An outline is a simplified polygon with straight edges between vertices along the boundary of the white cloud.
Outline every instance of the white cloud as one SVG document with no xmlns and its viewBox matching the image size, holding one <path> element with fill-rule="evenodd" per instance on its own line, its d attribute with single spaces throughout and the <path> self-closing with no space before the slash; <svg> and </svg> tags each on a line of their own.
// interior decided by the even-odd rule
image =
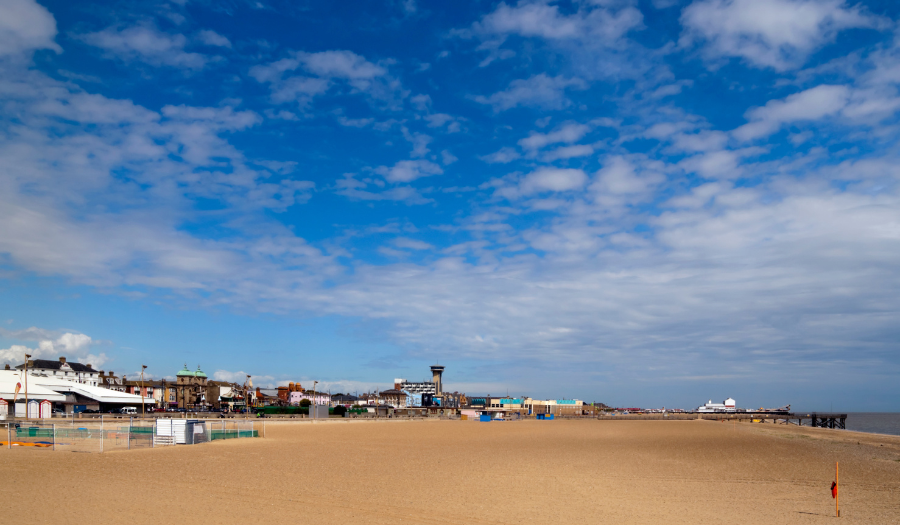
<svg viewBox="0 0 900 525">
<path fill-rule="evenodd" d="M 55 18 L 47 9 L 33 0 L 4 0 L 0 5 L 0 56 L 15 55 L 39 49 L 49 49 L 59 52 L 63 51 L 55 42 L 55 37 L 57 32 Z"/>
<path fill-rule="evenodd" d="M 516 7 L 511 7 L 502 2 L 495 11 L 485 16 L 478 25 L 479 30 L 490 33 L 513 33 L 525 36 L 536 36 L 553 39 L 580 37 L 585 30 L 582 19 L 576 15 L 570 16 L 560 15 L 558 6 L 536 3 L 523 3 Z"/>
<path fill-rule="evenodd" d="M 404 237 L 397 237 L 391 241 L 393 245 L 399 248 L 421 251 L 422 250 L 433 250 L 434 246 L 423 241 Z"/>
<path fill-rule="evenodd" d="M 365 58 L 350 51 L 342 50 L 334 50 L 315 53 L 300 52 L 296 54 L 297 59 L 304 65 L 306 70 L 318 76 L 330 78 L 340 78 L 354 80 L 366 80 L 387 75 L 387 70 L 380 66 L 369 62 Z"/>
<path fill-rule="evenodd" d="M 248 381 L 248 374 L 243 371 L 229 371 L 220 369 L 213 372 L 213 379 L 217 381 L 223 381 L 242 385 Z M 254 388 L 273 388 L 279 385 L 274 377 L 270 375 L 259 375 L 249 374 Z"/>
<path fill-rule="evenodd" d="M 413 157 L 424 157 L 429 151 L 428 144 L 432 141 L 432 137 L 428 135 L 416 132 L 410 132 L 407 127 L 403 126 L 401 129 L 404 139 L 411 143 L 413 147 L 410 155 Z"/>
<path fill-rule="evenodd" d="M 446 166 L 454 163 L 459 160 L 457 157 L 447 150 L 443 150 L 441 153 L 441 160 L 443 165 Z"/>
<path fill-rule="evenodd" d="M 374 123 L 375 119 L 371 118 L 365 118 L 351 119 L 344 116 L 339 116 L 337 119 L 338 123 L 343 126 L 359 128 L 364 128 Z"/>
<path fill-rule="evenodd" d="M 460 128 L 459 123 L 456 118 L 451 115 L 442 113 L 437 113 L 433 114 L 430 114 L 423 117 L 428 123 L 428 127 L 442 127 L 448 124 L 448 132 L 458 132 Z"/>
<path fill-rule="evenodd" d="M 325 93 L 334 86 L 339 85 L 349 86 L 352 92 L 365 94 L 372 100 L 396 109 L 400 100 L 407 95 L 399 81 L 390 76 L 388 70 L 383 66 L 370 62 L 358 54 L 345 50 L 330 50 L 316 53 L 300 52 L 292 52 L 289 57 L 264 65 L 256 65 L 250 69 L 249 74 L 259 82 L 271 84 L 273 102 L 282 103 L 297 100 L 301 106 L 305 106 L 315 97 Z M 298 70 L 303 69 L 309 75 L 283 76 L 288 72 Z"/>
<path fill-rule="evenodd" d="M 653 188 L 665 180 L 665 176 L 661 171 L 661 163 L 651 162 L 634 162 L 622 156 L 612 156 L 603 160 L 603 166 L 597 173 L 591 189 L 595 194 L 595 199 L 604 205 L 617 206 L 626 203 L 638 202 L 645 199 L 651 192 Z"/>
<path fill-rule="evenodd" d="M 515 7 L 502 2 L 494 10 L 472 25 L 469 29 L 455 32 L 460 36 L 467 38 L 474 37 L 482 41 L 476 49 L 487 54 L 479 66 L 484 67 L 498 60 L 509 59 L 517 55 L 513 37 L 539 40 L 564 59 L 580 78 L 643 78 L 654 65 L 643 48 L 628 38 L 628 32 L 644 29 L 642 14 L 633 1 L 579 2 L 574 9 L 562 8 L 551 2 L 522 0 Z M 658 67 L 652 76 L 664 71 L 665 67 Z M 522 56 L 530 56 L 534 51 L 530 51 Z"/>
<path fill-rule="evenodd" d="M 493 153 L 480 157 L 481 160 L 491 164 L 505 164 L 514 161 L 522 156 L 513 148 L 505 147 Z"/>
<path fill-rule="evenodd" d="M 782 100 L 769 101 L 765 106 L 749 110 L 745 115 L 750 122 L 734 130 L 733 135 L 737 138 L 745 141 L 769 135 L 779 130 L 782 125 L 786 123 L 802 121 L 814 121 L 838 113 L 847 105 L 851 90 L 845 86 L 833 85 L 821 85 L 792 95 Z"/>
<path fill-rule="evenodd" d="M 544 167 L 538 169 L 511 183 L 501 183 L 494 193 L 497 197 L 513 200 L 525 196 L 547 192 L 566 192 L 581 189 L 589 179 L 584 171 L 579 169 L 565 169 Z"/>
<path fill-rule="evenodd" d="M 518 141 L 518 144 L 525 149 L 539 149 L 551 144 L 560 143 L 572 143 L 581 139 L 590 129 L 588 125 L 573 123 L 567 123 L 552 132 L 545 134 L 533 132 L 527 137 Z"/>
<path fill-rule="evenodd" d="M 685 29 L 680 41 L 680 46 L 687 47 L 702 42 L 704 55 L 710 59 L 738 57 L 757 67 L 769 67 L 782 71 L 800 66 L 812 52 L 835 38 L 839 31 L 850 28 L 880 27 L 882 23 L 877 19 L 863 13 L 859 7 L 847 7 L 843 0 L 698 0 L 683 10 L 681 21 Z"/>
<path fill-rule="evenodd" d="M 162 32 L 151 26 L 133 26 L 122 29 L 110 27 L 98 32 L 84 34 L 79 36 L 85 43 L 104 50 L 110 55 L 126 61 L 137 60 L 156 66 L 167 66 L 195 70 L 202 69 L 208 63 L 208 58 L 202 54 L 184 51 L 188 39 L 180 34 L 170 34 Z"/>
<path fill-rule="evenodd" d="M 442 174 L 444 170 L 438 165 L 423 158 L 418 160 L 405 160 L 397 162 L 394 166 L 389 167 L 383 166 L 376 168 L 375 172 L 383 176 L 387 181 L 392 183 L 405 182 L 410 182 L 423 177 Z"/>
<path fill-rule="evenodd" d="M 587 145 L 574 145 L 562 147 L 546 152 L 542 157 L 545 162 L 552 162 L 556 160 L 588 156 L 592 155 L 594 151 L 593 146 Z"/>
<path fill-rule="evenodd" d="M 629 31 L 642 27 L 642 16 L 639 10 L 627 2 L 620 2 L 617 10 L 611 1 L 607 6 L 598 3 L 569 15 L 561 14 L 558 6 L 543 2 L 520 1 L 514 8 L 502 2 L 492 13 L 485 16 L 473 26 L 473 31 L 478 34 L 491 35 L 518 35 L 524 37 L 537 37 L 549 40 L 585 40 L 589 39 L 607 44 L 613 44 Z"/>
<path fill-rule="evenodd" d="M 679 162 L 679 166 L 689 173 L 695 173 L 709 179 L 716 178 L 737 178 L 743 175 L 743 171 L 739 165 L 743 155 L 741 151 L 723 150 L 711 151 L 688 157 Z"/>
<path fill-rule="evenodd" d="M 528 195 L 534 193 L 546 191 L 561 192 L 575 190 L 583 187 L 587 180 L 587 176 L 582 170 L 576 169 L 566 169 L 544 168 L 535 171 L 527 175 L 520 183 L 520 188 L 523 194 Z"/>
<path fill-rule="evenodd" d="M 14 366 L 23 363 L 25 353 L 31 355 L 31 359 L 55 359 L 59 357 L 66 357 L 69 361 L 90 364 L 95 368 L 99 369 L 108 359 L 104 352 L 97 355 L 90 353 L 95 344 L 91 337 L 80 333 L 53 331 L 33 327 L 23 330 L 12 330 L 0 329 L 0 336 L 21 341 L 30 341 L 38 343 L 33 348 L 23 345 L 13 345 L 6 349 L 0 349 L 0 362 L 8 363 Z"/>
<path fill-rule="evenodd" d="M 353 200 L 366 201 L 395 201 L 410 205 L 428 204 L 431 200 L 426 198 L 415 188 L 408 186 L 397 186 L 384 190 L 384 180 L 358 179 L 352 174 L 346 174 L 335 183 L 335 193 Z M 386 172 L 390 170 L 385 168 Z"/>
<path fill-rule="evenodd" d="M 495 93 L 488 97 L 480 96 L 475 97 L 476 101 L 483 104 L 491 105 L 496 113 L 520 106 L 528 106 L 546 109 L 561 109 L 572 104 L 566 96 L 566 89 L 584 89 L 588 86 L 583 81 L 577 78 L 566 78 L 562 76 L 550 77 L 543 73 L 527 78 L 512 81 L 506 90 Z"/>
<path fill-rule="evenodd" d="M 204 44 L 211 46 L 230 48 L 232 47 L 230 40 L 224 36 L 211 30 L 203 30 L 198 33 L 199 40 Z"/>
<path fill-rule="evenodd" d="M 326 93 L 331 85 L 329 81 L 325 79 L 300 76 L 293 76 L 282 81 L 273 86 L 271 96 L 273 102 L 280 103 L 295 102 L 301 107 L 305 107 L 318 95 Z"/>
</svg>

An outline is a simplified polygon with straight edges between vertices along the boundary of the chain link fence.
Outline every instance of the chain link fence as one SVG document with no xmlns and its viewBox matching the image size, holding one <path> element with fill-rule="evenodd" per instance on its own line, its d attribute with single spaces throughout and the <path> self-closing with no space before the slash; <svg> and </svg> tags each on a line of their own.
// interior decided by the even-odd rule
<svg viewBox="0 0 900 525">
<path fill-rule="evenodd" d="M 15 421 L 0 426 L 0 446 L 7 449 L 19 447 L 41 450 L 58 450 L 80 452 L 102 452 L 166 446 L 199 444 L 217 440 L 259 437 L 262 424 L 247 420 L 195 420 L 161 419 L 152 420 L 117 418 L 111 421 L 95 420 L 65 420 L 54 422 L 45 420 Z"/>
</svg>

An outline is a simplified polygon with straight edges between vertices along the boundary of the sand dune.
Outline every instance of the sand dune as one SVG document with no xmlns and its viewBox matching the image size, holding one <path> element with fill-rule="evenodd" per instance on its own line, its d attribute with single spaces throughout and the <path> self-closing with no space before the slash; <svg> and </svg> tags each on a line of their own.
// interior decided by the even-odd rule
<svg viewBox="0 0 900 525">
<path fill-rule="evenodd" d="M 836 459 L 841 462 L 842 523 L 900 523 L 900 438 L 772 425 L 734 425 L 703 421 L 573 421 L 480 423 L 455 421 L 286 423 L 267 423 L 265 439 L 225 441 L 190 447 L 174 447 L 93 454 L 27 449 L 0 450 L 0 467 L 6 488 L 3 514 L 12 523 L 272 523 L 359 524 L 438 523 L 506 524 L 541 523 L 834 523 L 834 504 L 829 491 Z"/>
</svg>

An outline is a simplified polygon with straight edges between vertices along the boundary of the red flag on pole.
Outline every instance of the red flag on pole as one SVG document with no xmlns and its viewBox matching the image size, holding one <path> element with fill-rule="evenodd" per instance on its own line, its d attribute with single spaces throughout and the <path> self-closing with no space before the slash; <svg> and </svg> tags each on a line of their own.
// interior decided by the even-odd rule
<svg viewBox="0 0 900 525">
<path fill-rule="evenodd" d="M 18 394 L 22 386 L 20 382 L 17 382 L 15 389 L 14 400 L 14 404 L 17 399 Z"/>
<path fill-rule="evenodd" d="M 837 494 L 837 483 L 835 482 L 833 482 L 831 487 L 831 491 L 833 499 L 836 498 Z"/>
</svg>

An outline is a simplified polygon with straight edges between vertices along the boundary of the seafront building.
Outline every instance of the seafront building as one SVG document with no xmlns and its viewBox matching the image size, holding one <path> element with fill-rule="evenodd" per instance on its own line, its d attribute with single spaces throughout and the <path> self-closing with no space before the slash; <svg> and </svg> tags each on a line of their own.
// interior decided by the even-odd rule
<svg viewBox="0 0 900 525">
<path fill-rule="evenodd" d="M 100 412 L 120 409 L 127 406 L 140 407 L 142 402 L 149 407 L 153 407 L 153 399 L 68 380 L 36 370 L 29 369 L 27 375 L 28 417 L 49 418 L 53 412 L 69 414 L 90 410 Z M 0 377 L 0 416 L 14 415 L 25 418 L 25 385 L 26 379 L 24 370 L 2 370 Z M 17 393 L 15 386 L 21 385 Z"/>
<path fill-rule="evenodd" d="M 288 404 L 295 406 L 299 406 L 303 400 L 307 400 L 312 405 L 331 405 L 331 396 L 327 393 L 321 392 L 317 392 L 310 390 L 304 391 L 295 391 L 289 393 Z"/>
<path fill-rule="evenodd" d="M 27 361 L 27 367 L 30 373 L 33 371 L 48 377 L 54 377 L 92 386 L 98 386 L 99 376 L 99 372 L 93 369 L 92 364 L 83 364 L 75 362 L 67 362 L 66 357 L 59 357 L 58 361 L 38 359 Z M 26 368 L 26 364 L 16 366 L 17 371 Z"/>
<path fill-rule="evenodd" d="M 706 404 L 699 407 L 696 412 L 704 413 L 727 412 L 736 412 L 736 401 L 732 398 L 729 397 L 721 403 L 714 403 L 710 399 Z"/>
<path fill-rule="evenodd" d="M 58 361 L 37 360 L 29 361 L 28 375 L 42 378 L 29 382 L 33 395 L 29 398 L 38 403 L 45 402 L 37 411 L 59 410 L 67 412 L 106 411 L 112 408 L 130 406 L 140 409 L 142 399 L 147 412 L 154 408 L 193 411 L 219 410 L 234 411 L 250 406 L 297 406 L 308 403 L 317 406 L 367 407 L 384 413 L 434 415 L 462 414 L 498 417 L 550 415 L 557 416 L 577 416 L 594 413 L 593 408 L 576 399 L 556 399 L 540 400 L 529 397 L 491 396 L 468 396 L 464 393 L 443 391 L 442 378 L 445 366 L 431 365 L 432 380 L 419 383 L 396 377 L 393 388 L 354 396 L 349 394 L 332 395 L 303 388 L 298 381 L 274 388 L 249 388 L 249 377 L 246 385 L 211 380 L 199 366 L 194 371 L 185 366 L 175 374 L 176 381 L 119 377 L 113 372 L 96 371 L 89 365 L 69 362 L 62 356 Z M 10 397 L 5 402 L 9 413 L 27 410 L 10 406 L 15 394 L 11 385 L 0 382 L 0 396 Z M 23 365 L 7 372 L 20 376 L 25 369 Z"/>
</svg>

